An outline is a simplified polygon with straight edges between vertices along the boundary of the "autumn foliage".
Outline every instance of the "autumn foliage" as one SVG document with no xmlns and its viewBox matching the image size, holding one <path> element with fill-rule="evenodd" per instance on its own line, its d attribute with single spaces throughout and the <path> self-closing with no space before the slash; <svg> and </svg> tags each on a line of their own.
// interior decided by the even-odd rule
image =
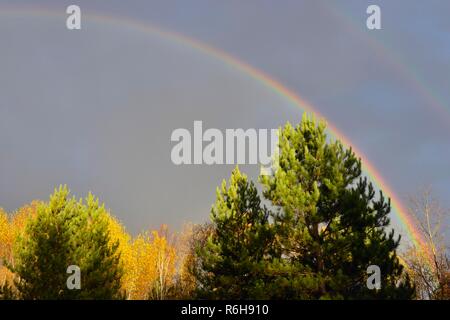
<svg viewBox="0 0 450 320">
<path fill-rule="evenodd" d="M 111 247 L 118 246 L 117 251 L 120 256 L 120 263 L 123 269 L 123 275 L 121 279 L 121 290 L 124 298 L 136 300 L 177 298 L 175 287 L 179 287 L 179 271 L 176 267 L 183 264 L 180 260 L 183 249 L 179 240 L 184 236 L 170 233 L 168 227 L 164 225 L 158 230 L 148 230 L 134 237 L 130 235 L 120 221 L 108 213 L 108 228 Z M 14 284 L 19 279 L 12 270 L 15 263 L 14 248 L 17 244 L 20 235 L 23 236 L 28 222 L 35 218 L 37 207 L 43 202 L 36 200 L 13 213 L 9 214 L 0 208 L 0 289 L 8 286 L 15 292 Z"/>
<path fill-rule="evenodd" d="M 33 201 L 32 203 L 21 208 L 9 216 L 4 210 L 0 208 L 0 287 L 8 283 L 12 283 L 14 279 L 14 274 L 6 266 L 8 265 L 14 266 L 14 257 L 13 252 L 15 241 L 19 235 L 23 233 L 27 222 L 29 218 L 33 218 L 36 214 L 36 209 L 40 202 L 38 201 Z"/>
<path fill-rule="evenodd" d="M 390 226 L 390 201 L 380 190 L 378 197 L 372 184 L 362 175 L 361 162 L 352 151 L 337 141 L 328 142 L 324 124 L 305 117 L 298 126 L 286 125 L 280 132 L 280 159 L 273 174 L 261 176 L 259 182 L 263 187 L 262 197 L 255 183 L 236 167 L 228 181 L 223 181 L 211 210 L 210 221 L 201 225 L 188 225 L 179 233 L 172 233 L 165 224 L 157 230 L 145 230 L 136 236 L 130 235 L 122 223 L 116 218 L 91 193 L 84 199 L 75 199 L 63 185 L 52 194 L 49 202 L 34 202 L 10 214 L 0 209 L 0 299 L 126 299 L 130 300 L 207 299 L 408 299 L 415 297 L 425 299 L 447 299 L 449 290 L 449 258 L 437 237 L 440 233 L 428 223 L 433 212 L 428 205 L 424 207 L 426 222 L 422 229 L 432 254 L 416 251 L 402 259 L 397 256 L 401 239 Z M 66 285 L 66 267 L 75 265 L 82 271 L 82 290 L 75 292 Z M 378 275 L 380 285 L 377 289 L 368 285 L 368 266 L 375 266 L 384 271 Z M 423 263 L 428 256 L 433 256 L 434 267 Z"/>
</svg>

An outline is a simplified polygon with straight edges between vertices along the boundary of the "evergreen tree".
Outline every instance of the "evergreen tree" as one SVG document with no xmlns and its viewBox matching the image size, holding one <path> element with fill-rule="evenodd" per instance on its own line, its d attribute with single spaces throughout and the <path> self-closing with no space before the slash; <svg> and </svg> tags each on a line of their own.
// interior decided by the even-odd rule
<svg viewBox="0 0 450 320">
<path fill-rule="evenodd" d="M 117 245 L 111 246 L 109 240 L 107 213 L 103 206 L 99 206 L 98 201 L 90 194 L 86 200 L 86 204 L 73 198 L 69 198 L 69 190 L 65 187 L 60 187 L 50 198 L 49 203 L 39 205 L 36 217 L 28 222 L 24 235 L 19 237 L 15 252 L 16 261 L 13 270 L 19 278 L 15 285 L 22 299 L 110 299 L 118 297 L 122 272 L 117 252 Z M 81 290 L 69 290 L 67 286 L 67 280 L 70 275 L 66 273 L 70 265 L 77 265 L 81 271 Z"/>
<path fill-rule="evenodd" d="M 261 201 L 256 188 L 253 183 L 249 183 L 246 176 L 236 168 L 232 173 L 229 186 L 223 181 L 221 189 L 217 189 L 217 199 L 211 211 L 211 218 L 212 224 L 208 239 L 203 247 L 197 247 L 197 253 L 201 271 L 197 274 L 199 285 L 199 297 L 213 299 L 250 299 L 263 298 L 267 295 L 264 289 L 266 273 L 266 262 L 269 254 L 268 249 L 273 238 L 267 209 L 261 206 Z"/>
<path fill-rule="evenodd" d="M 264 195 L 278 210 L 274 217 L 275 227 L 279 241 L 279 271 L 282 281 L 278 280 L 278 293 L 280 298 L 342 298 L 346 299 L 361 298 L 411 298 L 413 291 L 408 280 L 404 278 L 404 273 L 395 252 L 401 237 L 396 238 L 393 231 L 386 233 L 389 222 L 390 202 L 385 200 L 382 193 L 376 198 L 373 186 L 361 177 L 361 162 L 350 149 L 345 149 L 339 141 L 327 141 L 324 122 L 317 125 L 314 120 L 304 116 L 300 124 L 295 128 L 288 124 L 281 130 L 279 141 L 280 153 L 279 162 L 273 175 L 260 177 L 265 188 Z M 381 290 L 369 290 L 366 285 L 367 269 L 370 265 L 378 265 L 381 270 Z"/>
<path fill-rule="evenodd" d="M 109 216 L 103 204 L 99 206 L 99 200 L 90 193 L 86 199 L 86 204 L 83 208 L 83 224 L 81 230 L 76 235 L 75 240 L 79 245 L 79 250 L 75 250 L 76 261 L 79 261 L 82 274 L 81 281 L 81 289 L 77 294 L 76 298 L 80 299 L 120 299 L 124 298 L 122 292 L 120 292 L 123 273 L 123 267 L 118 250 L 119 242 L 112 243 L 110 238 L 109 223 Z"/>
</svg>

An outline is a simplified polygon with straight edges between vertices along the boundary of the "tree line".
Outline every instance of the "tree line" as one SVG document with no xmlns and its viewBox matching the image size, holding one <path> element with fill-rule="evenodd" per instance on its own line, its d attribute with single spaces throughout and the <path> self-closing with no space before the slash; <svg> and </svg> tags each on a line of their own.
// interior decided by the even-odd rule
<svg viewBox="0 0 450 320">
<path fill-rule="evenodd" d="M 444 240 L 438 228 L 430 228 L 430 223 L 421 225 L 427 241 L 421 248 L 410 246 L 404 254 L 399 252 L 401 237 L 390 227 L 390 201 L 362 175 L 361 163 L 352 150 L 344 148 L 341 142 L 327 138 L 325 124 L 305 115 L 297 126 L 286 124 L 279 132 L 279 158 L 271 175 L 261 175 L 257 182 L 252 181 L 236 167 L 227 181 L 218 187 L 209 222 L 188 227 L 180 234 L 171 233 L 166 226 L 131 238 L 123 226 L 91 193 L 84 199 L 75 199 L 65 185 L 56 189 L 47 202 L 35 201 L 10 215 L 0 210 L 0 298 L 7 299 L 414 299 L 448 299 L 450 283 L 449 261 Z M 67 267 L 77 265 L 81 271 L 81 290 L 72 290 L 67 287 Z M 376 288 L 368 286 L 368 266 L 378 266 L 380 286 Z M 416 213 L 428 212 L 428 222 L 435 209 L 418 205 Z"/>
</svg>

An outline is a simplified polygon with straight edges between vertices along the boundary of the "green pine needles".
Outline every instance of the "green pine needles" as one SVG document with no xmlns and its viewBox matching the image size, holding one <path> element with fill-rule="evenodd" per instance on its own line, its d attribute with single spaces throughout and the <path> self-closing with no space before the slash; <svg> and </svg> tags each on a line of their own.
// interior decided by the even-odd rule
<svg viewBox="0 0 450 320">
<path fill-rule="evenodd" d="M 55 191 L 48 203 L 43 204 L 38 208 L 36 217 L 28 222 L 24 235 L 20 237 L 15 249 L 16 260 L 12 271 L 19 277 L 15 284 L 21 299 L 111 299 L 119 297 L 120 282 L 122 271 L 116 245 L 110 246 L 108 228 L 107 213 L 104 206 L 100 206 L 98 200 L 93 195 L 89 194 L 85 201 L 69 198 L 69 190 L 64 186 Z M 81 271 L 81 290 L 69 290 L 66 282 L 68 278 L 67 268 L 72 265 L 78 266 Z"/>
<path fill-rule="evenodd" d="M 269 222 L 269 214 L 267 209 L 261 206 L 261 202 L 256 187 L 236 168 L 232 173 L 229 187 L 224 180 L 221 188 L 217 190 L 217 200 L 211 211 L 211 218 L 214 232 L 210 236 L 204 247 L 199 247 L 197 253 L 201 258 L 201 269 L 205 271 L 198 277 L 202 285 L 199 289 L 200 298 L 219 299 L 240 299 L 261 298 L 265 296 L 264 289 L 266 273 L 265 267 L 267 263 L 274 238 L 273 229 Z"/>
<path fill-rule="evenodd" d="M 217 191 L 216 201 L 212 207 L 209 225 L 194 229 L 189 241 L 189 251 L 182 262 L 176 279 L 166 279 L 167 283 L 182 291 L 182 297 L 205 299 L 411 299 L 415 291 L 396 254 L 401 239 L 389 225 L 390 201 L 362 175 L 361 162 L 351 149 L 347 149 L 338 141 L 327 139 L 325 124 L 305 116 L 297 127 L 287 124 L 279 131 L 279 154 L 272 174 L 260 176 L 261 195 L 254 183 L 236 167 L 228 183 L 224 181 Z M 60 187 L 50 198 L 49 202 L 40 204 L 15 243 L 14 258 L 8 266 L 14 274 L 14 286 L 5 283 L 0 286 L 0 298 L 45 299 L 111 299 L 122 298 L 122 282 L 137 273 L 143 265 L 157 266 L 161 278 L 169 268 L 169 264 L 163 268 L 163 264 L 175 258 L 176 250 L 165 244 L 156 257 L 150 246 L 135 248 L 149 251 L 147 262 L 127 249 L 122 257 L 128 257 L 128 270 L 124 270 L 124 263 L 119 253 L 119 243 L 111 240 L 108 212 L 91 193 L 84 201 L 70 197 L 67 187 Z M 74 265 L 80 272 L 80 290 L 69 289 L 67 269 Z M 369 285 L 370 275 L 367 270 L 379 270 L 376 285 Z M 143 279 L 136 282 L 144 289 L 151 286 Z M 122 245 L 126 245 L 129 238 L 125 233 L 120 239 L 124 239 Z"/>
<path fill-rule="evenodd" d="M 199 293 L 201 297 L 233 299 L 410 299 L 415 292 L 396 255 L 400 240 L 392 230 L 388 233 L 390 205 L 381 192 L 377 196 L 372 184 L 362 177 L 361 162 L 350 149 L 345 149 L 339 141 L 327 141 L 324 122 L 316 124 L 315 120 L 304 116 L 300 124 L 294 128 L 289 123 L 280 131 L 279 144 L 280 149 L 279 160 L 274 174 L 260 177 L 264 198 L 271 202 L 270 211 L 261 205 L 261 200 L 253 183 L 236 168 L 233 172 L 228 187 L 224 181 L 211 212 L 212 231 L 205 246 L 199 247 L 197 251 L 203 276 L 199 278 Z M 381 289 L 370 289 L 367 285 L 367 268 L 371 265 L 378 265 L 381 271 Z"/>
</svg>

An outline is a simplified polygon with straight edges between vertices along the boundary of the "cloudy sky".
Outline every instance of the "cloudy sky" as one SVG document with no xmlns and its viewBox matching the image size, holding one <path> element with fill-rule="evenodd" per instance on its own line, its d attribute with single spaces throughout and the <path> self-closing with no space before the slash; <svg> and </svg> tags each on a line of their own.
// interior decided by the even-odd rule
<svg viewBox="0 0 450 320">
<path fill-rule="evenodd" d="M 201 222 L 207 219 L 215 194 L 215 188 L 230 172 L 233 166 L 175 166 L 170 159 L 172 131 L 177 128 L 192 129 L 194 120 L 202 120 L 205 128 L 276 128 L 288 121 L 299 122 L 302 111 L 248 75 L 216 58 L 170 38 L 137 28 L 128 22 L 132 20 L 184 35 L 228 53 L 269 75 L 308 101 L 331 123 L 348 137 L 352 144 L 362 151 L 402 200 L 429 185 L 445 207 L 450 207 L 450 24 L 450 2 L 426 0 L 369 1 L 357 0 L 327 1 L 250 1 L 92 0 L 16 1 L 0 0 L 0 205 L 10 211 L 34 199 L 46 199 L 56 185 L 64 183 L 78 196 L 93 191 L 133 233 L 165 223 L 178 229 L 186 221 Z M 382 8 L 382 30 L 368 31 L 365 24 L 367 5 L 376 3 Z M 71 4 L 80 5 L 82 12 L 82 30 L 70 31 L 65 27 L 66 7 Z M 258 172 L 258 166 L 245 166 L 243 170 L 254 178 Z M 94 15 L 116 17 L 98 20 Z"/>
</svg>

